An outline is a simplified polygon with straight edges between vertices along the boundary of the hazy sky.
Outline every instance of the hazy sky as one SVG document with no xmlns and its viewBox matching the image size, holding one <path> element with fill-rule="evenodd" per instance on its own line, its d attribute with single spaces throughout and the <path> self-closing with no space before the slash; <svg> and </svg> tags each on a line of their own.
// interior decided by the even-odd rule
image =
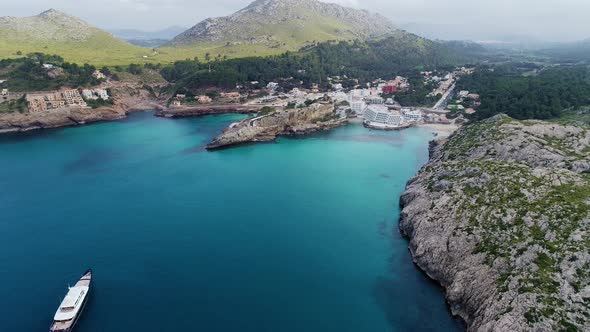
<svg viewBox="0 0 590 332">
<path fill-rule="evenodd" d="M 333 2 L 378 12 L 389 18 L 395 23 L 410 30 L 430 34 L 434 37 L 455 38 L 469 38 L 479 40 L 526 36 L 549 40 L 572 40 L 590 38 L 590 0 L 331 0 L 325 2 Z M 134 28 L 146 30 L 155 30 L 174 25 L 190 27 L 204 18 L 227 15 L 246 6 L 251 0 L 54 0 L 21 0 L 17 1 L 2 1 L 0 16 L 28 16 L 36 14 L 51 7 L 80 17 L 92 24 L 105 29 L 122 28 Z"/>
</svg>

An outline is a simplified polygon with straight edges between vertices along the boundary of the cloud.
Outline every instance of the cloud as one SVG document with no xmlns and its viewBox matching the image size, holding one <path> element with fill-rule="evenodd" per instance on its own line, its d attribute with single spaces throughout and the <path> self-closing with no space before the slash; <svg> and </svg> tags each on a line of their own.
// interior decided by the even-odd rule
<svg viewBox="0 0 590 332">
<path fill-rule="evenodd" d="M 493 35 L 527 35 L 539 39 L 562 40 L 582 39 L 590 37 L 590 21 L 586 18 L 590 10 L 590 0 L 401 0 L 326 0 L 324 1 L 364 9 L 384 15 L 400 26 L 420 26 L 436 33 L 440 29 L 453 26 L 448 32 L 458 38 L 462 35 L 469 35 L 475 38 L 489 38 Z M 136 28 L 153 30 L 173 25 L 192 26 L 205 18 L 228 15 L 248 5 L 252 0 L 96 0 L 49 0 L 50 4 L 45 0 L 20 0 L 18 1 L 4 1 L 0 15 L 30 16 L 52 7 L 80 17 L 94 25 L 104 28 Z"/>
</svg>

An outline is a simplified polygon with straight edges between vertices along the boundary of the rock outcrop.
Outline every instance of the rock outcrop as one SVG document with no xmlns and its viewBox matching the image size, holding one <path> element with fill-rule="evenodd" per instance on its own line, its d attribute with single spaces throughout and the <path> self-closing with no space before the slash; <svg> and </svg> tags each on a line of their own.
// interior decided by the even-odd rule
<svg viewBox="0 0 590 332">
<path fill-rule="evenodd" d="M 234 123 L 229 126 L 223 133 L 215 138 L 207 147 L 209 149 L 215 149 L 248 143 L 272 141 L 281 135 L 286 136 L 306 135 L 314 132 L 331 129 L 346 124 L 347 120 L 341 118 L 334 113 L 334 104 L 314 104 L 306 108 L 302 108 L 279 111 Z"/>
<path fill-rule="evenodd" d="M 445 142 L 431 143 L 431 159 L 409 183 L 401 198 L 400 231 L 410 239 L 410 250 L 416 264 L 444 287 L 451 310 L 465 321 L 469 331 L 590 331 L 590 129 L 536 121 L 518 121 L 502 115 L 464 127 Z"/>
</svg>

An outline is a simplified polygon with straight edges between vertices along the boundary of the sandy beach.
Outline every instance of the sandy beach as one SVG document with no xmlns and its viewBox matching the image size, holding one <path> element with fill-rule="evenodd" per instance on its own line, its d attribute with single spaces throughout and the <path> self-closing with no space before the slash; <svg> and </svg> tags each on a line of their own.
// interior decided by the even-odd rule
<svg viewBox="0 0 590 332">
<path fill-rule="evenodd" d="M 427 128 L 432 130 L 440 134 L 448 136 L 449 135 L 453 133 L 458 129 L 460 128 L 460 126 L 455 124 L 447 124 L 427 123 L 422 123 L 417 125 L 418 127 Z"/>
</svg>

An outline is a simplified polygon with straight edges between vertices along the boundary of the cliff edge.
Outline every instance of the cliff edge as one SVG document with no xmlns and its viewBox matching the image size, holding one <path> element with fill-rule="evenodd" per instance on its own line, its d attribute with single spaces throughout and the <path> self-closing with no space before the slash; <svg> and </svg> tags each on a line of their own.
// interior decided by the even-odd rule
<svg viewBox="0 0 590 332">
<path fill-rule="evenodd" d="M 501 114 L 487 120 L 464 127 L 446 141 L 431 145 L 431 159 L 408 184 L 400 200 L 402 208 L 399 230 L 410 239 L 409 248 L 416 264 L 445 288 L 447 300 L 453 313 L 466 321 L 468 331 L 590 331 L 590 129 L 538 121 L 517 121 Z"/>
</svg>

